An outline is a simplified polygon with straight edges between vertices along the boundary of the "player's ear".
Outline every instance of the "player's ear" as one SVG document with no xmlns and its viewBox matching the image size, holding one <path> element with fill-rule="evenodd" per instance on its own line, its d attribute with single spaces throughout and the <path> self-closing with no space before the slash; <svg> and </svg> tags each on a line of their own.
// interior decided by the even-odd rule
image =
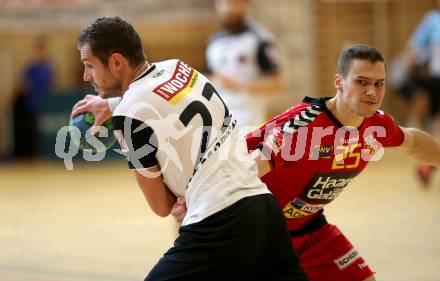
<svg viewBox="0 0 440 281">
<path fill-rule="evenodd" d="M 118 71 L 122 69 L 123 65 L 126 63 L 126 59 L 119 53 L 114 53 L 110 55 L 109 60 L 109 67 L 110 67 Z"/>
<path fill-rule="evenodd" d="M 343 79 L 342 75 L 338 74 L 335 74 L 334 83 L 334 87 L 335 87 L 337 91 L 341 91 L 343 86 Z"/>
</svg>

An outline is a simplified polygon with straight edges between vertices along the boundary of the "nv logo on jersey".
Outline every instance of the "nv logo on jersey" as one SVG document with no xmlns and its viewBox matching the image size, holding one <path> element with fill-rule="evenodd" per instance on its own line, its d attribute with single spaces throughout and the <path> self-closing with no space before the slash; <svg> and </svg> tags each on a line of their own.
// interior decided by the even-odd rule
<svg viewBox="0 0 440 281">
<path fill-rule="evenodd" d="M 153 92 L 160 96 L 174 105 L 178 103 L 183 97 L 191 91 L 198 77 L 198 72 L 183 62 L 179 61 L 173 74 L 171 78 L 165 82 L 156 87 Z"/>
<path fill-rule="evenodd" d="M 333 146 L 331 145 L 326 145 L 322 146 L 320 145 L 316 145 L 313 150 L 313 159 L 324 158 L 331 158 L 333 150 Z"/>
</svg>

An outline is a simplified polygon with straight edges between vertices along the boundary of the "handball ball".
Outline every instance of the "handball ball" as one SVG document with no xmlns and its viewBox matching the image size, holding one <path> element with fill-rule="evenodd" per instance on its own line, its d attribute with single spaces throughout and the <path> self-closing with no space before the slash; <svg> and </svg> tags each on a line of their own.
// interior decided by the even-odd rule
<svg viewBox="0 0 440 281">
<path fill-rule="evenodd" d="M 78 114 L 69 121 L 69 125 L 78 128 L 80 135 L 78 137 L 78 130 L 72 129 L 76 131 L 76 137 L 72 130 L 70 130 L 70 134 L 73 142 L 81 149 L 91 149 L 96 152 L 97 151 L 108 149 L 112 147 L 116 140 L 116 139 L 113 133 L 113 127 L 112 123 L 111 118 L 105 121 L 101 126 L 100 130 L 93 136 L 91 135 L 90 130 L 94 123 L 95 119 L 94 115 L 90 112 L 86 112 Z M 102 128 L 103 127 L 107 128 L 107 132 Z M 104 146 L 104 147 L 98 143 L 101 142 Z"/>
</svg>

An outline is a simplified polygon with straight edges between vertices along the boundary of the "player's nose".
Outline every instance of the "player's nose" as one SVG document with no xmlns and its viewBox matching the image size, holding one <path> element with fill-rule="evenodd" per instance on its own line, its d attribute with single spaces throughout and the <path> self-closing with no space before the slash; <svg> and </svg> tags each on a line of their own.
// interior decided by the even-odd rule
<svg viewBox="0 0 440 281">
<path fill-rule="evenodd" d="M 83 76 L 83 80 L 87 82 L 91 81 L 91 75 L 86 71 L 84 71 Z"/>
<path fill-rule="evenodd" d="M 376 89 L 374 85 L 369 85 L 371 86 L 368 86 L 366 90 L 366 94 L 369 96 L 376 96 Z"/>
</svg>

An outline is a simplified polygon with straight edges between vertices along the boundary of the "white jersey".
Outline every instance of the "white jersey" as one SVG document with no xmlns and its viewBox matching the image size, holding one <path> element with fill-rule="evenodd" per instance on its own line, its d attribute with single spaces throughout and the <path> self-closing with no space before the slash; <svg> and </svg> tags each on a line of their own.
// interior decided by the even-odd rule
<svg viewBox="0 0 440 281">
<path fill-rule="evenodd" d="M 270 33 L 260 27 L 253 25 L 247 25 L 243 31 L 238 33 L 222 32 L 218 32 L 211 37 L 206 48 L 206 59 L 208 68 L 211 73 L 216 74 L 220 73 L 233 80 L 242 83 L 246 83 L 258 80 L 261 76 L 278 71 L 278 65 L 276 58 L 272 37 Z M 219 85 L 215 85 L 224 100 L 234 114 L 241 126 L 259 126 L 265 121 L 266 115 L 265 99 L 244 91 L 236 92 L 223 88 Z"/>
<path fill-rule="evenodd" d="M 169 60 L 154 64 L 139 78 L 131 83 L 113 114 L 113 121 L 116 133 L 119 137 L 122 150 L 126 152 L 130 168 L 149 173 L 145 168 L 159 165 L 166 185 L 176 195 L 184 196 L 187 204 L 187 213 L 183 225 L 197 222 L 229 206 L 242 198 L 270 192 L 258 177 L 256 164 L 248 154 L 245 139 L 238 136 L 238 127 L 225 104 L 207 78 L 180 60 Z"/>
</svg>

